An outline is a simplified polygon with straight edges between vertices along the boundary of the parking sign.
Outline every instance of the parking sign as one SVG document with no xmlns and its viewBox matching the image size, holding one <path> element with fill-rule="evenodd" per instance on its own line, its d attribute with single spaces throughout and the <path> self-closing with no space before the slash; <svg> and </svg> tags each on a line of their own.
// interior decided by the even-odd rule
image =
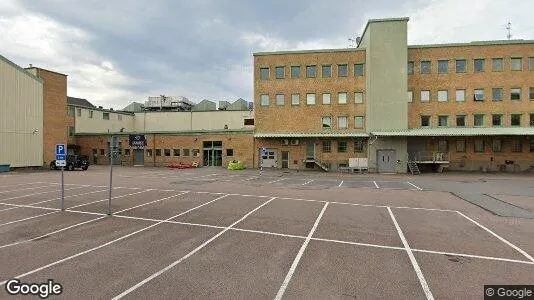
<svg viewBox="0 0 534 300">
<path fill-rule="evenodd" d="M 67 148 L 65 144 L 56 144 L 56 154 L 55 152 L 56 160 L 56 166 L 59 167 L 65 167 L 66 165 L 66 156 Z"/>
</svg>

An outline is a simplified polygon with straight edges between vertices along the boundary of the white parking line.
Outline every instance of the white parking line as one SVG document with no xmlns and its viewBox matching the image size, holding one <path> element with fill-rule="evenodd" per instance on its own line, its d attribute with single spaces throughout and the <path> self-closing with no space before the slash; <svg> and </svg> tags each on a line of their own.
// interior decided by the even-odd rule
<svg viewBox="0 0 534 300">
<path fill-rule="evenodd" d="M 301 185 L 306 185 L 314 181 L 315 180 L 310 180 L 306 182 Z"/>
<path fill-rule="evenodd" d="M 25 188 L 16 190 L 0 191 L 0 194 L 14 192 L 22 191 L 27 190 L 29 190 L 41 188 L 48 188 L 52 186 L 49 185 L 47 186 L 36 186 L 38 187 Z"/>
<path fill-rule="evenodd" d="M 20 222 L 36 218 L 52 214 L 59 212 L 57 211 L 53 211 L 55 212 L 50 212 L 34 216 L 21 219 L 5 223 L 0 224 L 0 227 L 3 226 Z"/>
<path fill-rule="evenodd" d="M 290 178 L 283 178 L 281 179 L 280 179 L 268 182 L 269 183 L 274 183 L 289 179 Z"/>
<path fill-rule="evenodd" d="M 117 214 L 131 210 L 141 207 L 151 204 L 159 202 L 166 200 L 183 195 L 189 193 L 189 191 L 174 195 L 160 199 L 152 201 L 145 203 L 132 207 L 128 208 L 115 212 L 115 214 Z"/>
<path fill-rule="evenodd" d="M 376 181 L 373 181 L 374 185 L 375 185 L 376 189 L 379 189 L 379 187 Z"/>
<path fill-rule="evenodd" d="M 16 199 L 23 198 L 31 196 L 44 194 L 48 193 L 57 192 L 61 191 L 61 189 L 56 189 L 58 190 L 55 190 L 43 192 L 28 194 L 20 196 L 10 197 L 11 198 L 0 199 L 0 201 L 4 201 Z M 79 186 L 81 187 L 76 187 L 65 189 L 63 190 L 65 191 L 77 189 L 83 188 L 88 186 Z M 57 198 L 55 199 L 59 199 L 61 198 Z"/>
<path fill-rule="evenodd" d="M 337 186 L 340 187 L 341 187 L 343 183 L 343 181 L 341 181 L 341 183 Z"/>
<path fill-rule="evenodd" d="M 405 182 L 407 183 L 414 187 L 418 190 L 422 190 L 423 189 L 415 185 L 410 182 Z"/>
</svg>

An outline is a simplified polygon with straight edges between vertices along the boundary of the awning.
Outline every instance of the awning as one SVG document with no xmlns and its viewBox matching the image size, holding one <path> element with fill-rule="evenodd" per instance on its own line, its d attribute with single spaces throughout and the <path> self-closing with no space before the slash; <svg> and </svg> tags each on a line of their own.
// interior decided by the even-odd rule
<svg viewBox="0 0 534 300">
<path fill-rule="evenodd" d="M 324 132 L 302 132 L 282 133 L 278 132 L 274 133 L 255 133 L 253 138 L 318 138 L 316 137 L 328 138 L 347 137 L 345 138 L 360 137 L 369 137 L 369 134 L 362 132 L 336 132 L 326 131 Z"/>
<path fill-rule="evenodd" d="M 378 136 L 507 136 L 505 135 L 514 136 L 534 136 L 534 127 L 510 127 L 506 128 L 502 127 L 476 128 L 462 128 L 454 127 L 452 128 L 421 128 L 404 130 L 394 131 L 380 131 L 372 132 L 373 135 Z"/>
</svg>

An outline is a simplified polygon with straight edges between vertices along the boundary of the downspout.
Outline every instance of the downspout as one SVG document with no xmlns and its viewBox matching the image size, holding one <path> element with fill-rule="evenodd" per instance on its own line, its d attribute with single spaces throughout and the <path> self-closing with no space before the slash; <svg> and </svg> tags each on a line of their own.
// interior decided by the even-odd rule
<svg viewBox="0 0 534 300">
<path fill-rule="evenodd" d="M 153 165 L 155 168 L 156 152 L 155 154 L 156 146 L 156 135 L 157 134 L 153 133 L 153 154 L 152 152 L 153 158 Z"/>
</svg>

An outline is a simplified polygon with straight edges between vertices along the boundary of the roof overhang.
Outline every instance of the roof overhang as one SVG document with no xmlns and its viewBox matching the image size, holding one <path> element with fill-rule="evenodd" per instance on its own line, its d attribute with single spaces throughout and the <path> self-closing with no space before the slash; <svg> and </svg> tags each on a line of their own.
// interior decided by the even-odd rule
<svg viewBox="0 0 534 300">
<path fill-rule="evenodd" d="M 348 138 L 357 137 L 369 137 L 369 134 L 362 132 L 309 132 L 303 133 L 305 132 L 299 133 L 281 133 L 278 132 L 274 133 L 255 133 L 253 138 L 315 138 L 319 137 L 326 138 L 333 138 L 344 137 Z"/>
<path fill-rule="evenodd" d="M 412 129 L 397 131 L 378 131 L 371 133 L 376 136 L 418 136 L 534 136 L 534 127 L 510 127 L 508 128 L 427 128 Z"/>
</svg>

